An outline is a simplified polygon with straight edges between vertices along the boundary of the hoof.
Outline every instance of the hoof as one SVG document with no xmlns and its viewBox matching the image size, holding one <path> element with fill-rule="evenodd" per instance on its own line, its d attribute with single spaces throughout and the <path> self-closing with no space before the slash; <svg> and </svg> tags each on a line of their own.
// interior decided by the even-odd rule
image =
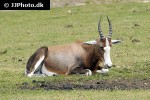
<svg viewBox="0 0 150 100">
<path fill-rule="evenodd" d="M 87 70 L 86 75 L 87 76 L 91 76 L 92 74 L 91 70 L 87 69 L 85 70 Z"/>
</svg>

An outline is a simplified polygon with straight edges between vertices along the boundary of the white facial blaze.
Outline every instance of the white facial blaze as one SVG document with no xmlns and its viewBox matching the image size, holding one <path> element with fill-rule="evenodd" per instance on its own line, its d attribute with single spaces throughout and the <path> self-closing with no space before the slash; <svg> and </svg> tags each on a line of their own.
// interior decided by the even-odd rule
<svg viewBox="0 0 150 100">
<path fill-rule="evenodd" d="M 110 57 L 110 49 L 112 48 L 110 48 L 108 39 L 106 37 L 106 46 L 104 48 L 105 52 L 104 53 L 104 65 L 108 65 L 110 68 L 112 65 L 112 63 Z"/>
</svg>

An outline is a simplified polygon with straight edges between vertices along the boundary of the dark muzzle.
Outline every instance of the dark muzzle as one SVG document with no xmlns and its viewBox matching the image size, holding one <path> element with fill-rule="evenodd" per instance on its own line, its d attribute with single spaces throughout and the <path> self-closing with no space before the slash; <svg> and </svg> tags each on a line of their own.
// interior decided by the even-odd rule
<svg viewBox="0 0 150 100">
<path fill-rule="evenodd" d="M 105 66 L 104 64 L 104 69 L 110 69 L 112 67 L 107 65 L 107 63 Z"/>
</svg>

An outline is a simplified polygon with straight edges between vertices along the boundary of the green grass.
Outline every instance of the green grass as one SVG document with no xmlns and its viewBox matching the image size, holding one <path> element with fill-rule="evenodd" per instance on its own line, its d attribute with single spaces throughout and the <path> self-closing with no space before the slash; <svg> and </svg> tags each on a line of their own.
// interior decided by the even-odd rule
<svg viewBox="0 0 150 100">
<path fill-rule="evenodd" d="M 25 91 L 28 92 L 28 96 L 27 93 L 23 92 L 21 92 L 17 94 L 13 94 L 13 92 L 11 95 L 7 96 L 6 94 L 1 96 L 1 100 L 10 100 L 11 97 L 11 100 L 71 100 L 69 99 L 74 100 L 110 100 L 111 97 L 111 100 L 149 100 L 150 96 L 150 91 L 142 91 L 144 90 L 138 91 L 139 90 L 135 91 L 99 91 L 93 90 L 87 91 L 83 90 L 79 91 L 80 90 L 66 91 L 42 91 L 40 90 L 36 91 Z"/>
<path fill-rule="evenodd" d="M 111 53 L 111 58 L 113 62 L 117 67 L 112 68 L 109 73 L 109 76 L 97 75 L 88 77 L 82 76 L 70 76 L 66 77 L 62 76 L 56 77 L 36 78 L 36 80 L 58 81 L 69 80 L 73 80 L 75 81 L 81 78 L 83 81 L 86 80 L 125 78 L 150 78 L 150 42 L 149 44 L 150 36 L 150 8 L 149 3 L 145 4 L 141 3 L 113 3 L 111 4 L 106 4 L 92 5 L 94 4 L 83 6 L 75 7 L 53 8 L 49 11 L 12 11 L 8 12 L 2 11 L 0 13 L 0 92 L 0 96 L 2 100 L 6 99 L 10 100 L 11 99 L 27 100 L 28 99 L 45 99 L 50 98 L 55 99 L 59 99 L 63 98 L 68 100 L 69 98 L 76 99 L 79 97 L 79 99 L 87 98 L 93 98 L 97 99 L 101 98 L 105 100 L 109 100 L 110 97 L 113 100 L 120 100 L 121 97 L 123 100 L 127 100 L 127 98 L 123 98 L 126 94 L 131 100 L 148 100 L 150 94 L 149 90 L 143 91 L 112 91 L 114 92 L 106 91 L 97 91 L 93 90 L 87 91 L 81 91 L 77 90 L 71 91 L 55 91 L 33 90 L 35 91 L 27 90 L 22 90 L 18 89 L 16 84 L 20 84 L 24 82 L 29 82 L 31 83 L 34 78 L 28 78 L 24 76 L 24 71 L 26 63 L 30 55 L 38 48 L 44 45 L 49 46 L 56 45 L 60 45 L 70 43 L 76 40 L 81 40 L 85 41 L 92 40 L 98 38 L 97 25 L 100 16 L 103 16 L 102 23 L 101 22 L 102 30 L 106 36 L 108 32 L 108 24 L 106 18 L 107 15 L 111 19 L 113 27 L 113 39 L 122 39 L 124 42 L 118 45 L 113 45 Z M 133 38 L 141 41 L 133 44 L 132 42 Z M 71 10 L 71 13 L 68 13 L 68 10 Z M 7 50 L 5 54 L 2 53 Z M 66 27 L 70 25 L 71 27 Z M 60 96 L 55 96 L 58 94 Z M 75 97 L 70 96 L 74 95 Z"/>
</svg>

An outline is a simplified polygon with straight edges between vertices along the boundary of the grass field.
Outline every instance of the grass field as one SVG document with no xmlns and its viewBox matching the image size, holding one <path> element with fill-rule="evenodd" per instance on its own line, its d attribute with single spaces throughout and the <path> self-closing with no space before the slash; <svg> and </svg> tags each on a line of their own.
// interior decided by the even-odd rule
<svg viewBox="0 0 150 100">
<path fill-rule="evenodd" d="M 78 100 L 85 99 L 89 100 L 93 99 L 110 100 L 149 100 L 150 96 L 150 90 L 137 90 L 123 91 L 119 90 L 113 91 L 84 90 L 62 91 L 47 91 L 42 89 L 36 90 L 24 90 L 18 89 L 17 84 L 22 84 L 23 82 L 27 82 L 32 83 L 33 79 L 39 80 L 54 81 L 73 80 L 75 81 L 81 78 L 83 80 L 97 80 L 122 78 L 129 79 L 149 79 L 150 77 L 150 36 L 150 3 L 112 3 L 110 4 L 103 4 L 93 5 L 93 4 L 82 6 L 74 7 L 54 8 L 49 11 L 0 11 L 0 100 L 22 100 L 35 99 L 39 100 L 43 99 L 45 100 L 50 99 L 55 100 L 59 99 L 64 100 L 71 100 L 69 99 Z M 92 76 L 88 77 L 82 76 L 67 76 L 69 77 L 62 76 L 56 77 L 34 78 L 28 78 L 24 76 L 24 71 L 26 63 L 30 55 L 38 48 L 44 45 L 48 46 L 59 45 L 70 43 L 76 40 L 80 40 L 87 41 L 92 40 L 98 38 L 97 25 L 100 16 L 104 16 L 103 17 L 101 24 L 103 32 L 107 35 L 108 31 L 108 24 L 106 18 L 107 15 L 111 19 L 113 27 L 113 39 L 119 39 L 123 40 L 123 44 L 115 45 L 113 46 L 111 52 L 111 58 L 113 62 L 117 67 L 113 67 L 110 71 L 107 76 L 99 75 Z"/>
</svg>

